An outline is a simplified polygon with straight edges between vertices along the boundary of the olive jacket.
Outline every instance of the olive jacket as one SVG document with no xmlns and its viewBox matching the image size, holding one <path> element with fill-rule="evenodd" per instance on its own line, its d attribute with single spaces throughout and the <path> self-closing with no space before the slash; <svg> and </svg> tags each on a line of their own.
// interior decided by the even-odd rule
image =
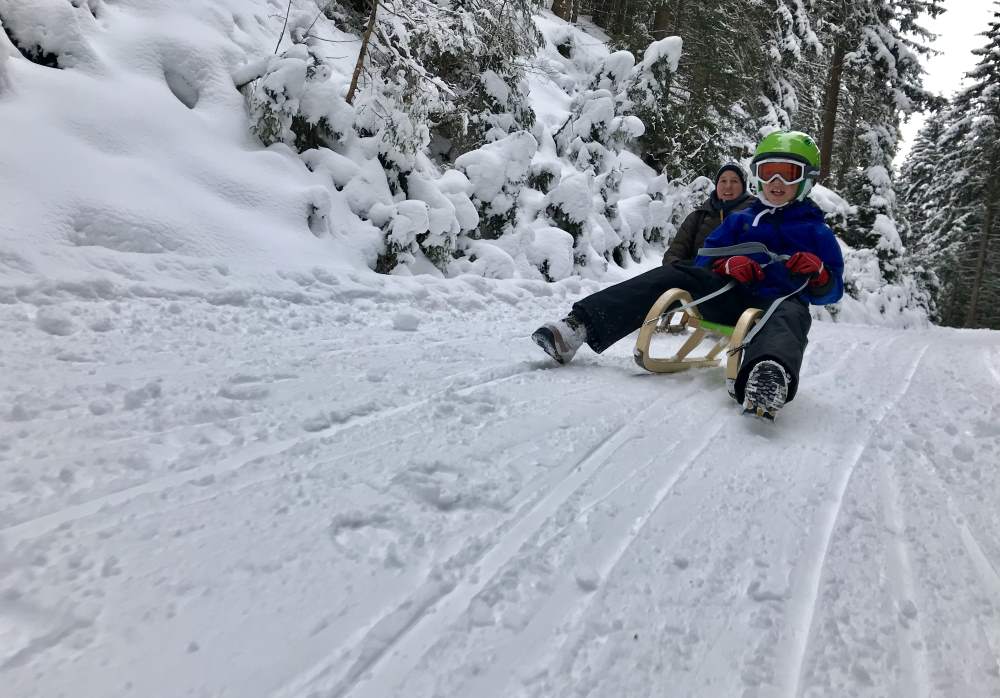
<svg viewBox="0 0 1000 698">
<path fill-rule="evenodd" d="M 671 241 L 663 257 L 663 264 L 668 265 L 678 261 L 693 261 L 705 240 L 727 217 L 736 212 L 747 208 L 753 204 L 756 198 L 745 193 L 736 202 L 720 202 L 714 194 L 687 216 Z"/>
</svg>

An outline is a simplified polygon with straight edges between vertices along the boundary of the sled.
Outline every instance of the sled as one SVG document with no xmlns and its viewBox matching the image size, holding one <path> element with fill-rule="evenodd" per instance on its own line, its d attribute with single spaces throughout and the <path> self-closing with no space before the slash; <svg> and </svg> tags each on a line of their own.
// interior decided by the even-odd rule
<svg viewBox="0 0 1000 698">
<path fill-rule="evenodd" d="M 674 288 L 662 294 L 650 309 L 640 330 L 634 351 L 634 359 L 639 366 L 653 373 L 670 373 L 682 371 L 692 368 L 718 366 L 721 361 L 721 353 L 731 347 L 737 348 L 729 351 L 726 367 L 727 387 L 734 386 L 742 356 L 741 345 L 748 332 L 763 314 L 763 310 L 751 308 L 744 311 L 734 327 L 704 320 L 695 306 L 688 306 L 693 300 L 689 292 L 682 289 Z M 666 358 L 655 358 L 650 355 L 650 346 L 653 336 L 659 331 L 674 334 L 691 332 L 688 337 L 674 355 Z M 689 356 L 706 338 L 715 340 L 714 345 L 703 355 Z M 679 310 L 663 311 L 675 304 L 687 306 L 680 314 L 680 320 L 674 323 L 670 321 Z"/>
</svg>

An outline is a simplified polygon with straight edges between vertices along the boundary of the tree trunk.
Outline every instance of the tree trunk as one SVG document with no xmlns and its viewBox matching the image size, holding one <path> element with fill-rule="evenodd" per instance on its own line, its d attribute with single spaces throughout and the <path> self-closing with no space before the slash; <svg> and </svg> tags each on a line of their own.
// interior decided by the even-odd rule
<svg viewBox="0 0 1000 698">
<path fill-rule="evenodd" d="M 591 7 L 591 18 L 594 24 L 602 28 L 606 28 L 608 24 L 609 14 L 609 10 L 608 8 L 610 4 L 609 0 L 593 0 Z"/>
<path fill-rule="evenodd" d="M 664 38 L 669 35 L 671 25 L 672 15 L 665 1 L 655 11 L 653 21 L 652 36 L 656 41 Z"/>
<path fill-rule="evenodd" d="M 573 0 L 553 0 L 552 11 L 555 14 L 559 17 L 567 21 L 571 21 L 572 16 L 573 4 L 574 4 Z"/>
<path fill-rule="evenodd" d="M 996 199 L 1000 194 L 997 190 L 996 179 L 991 177 L 991 183 L 987 191 L 985 203 L 986 207 L 983 228 L 975 262 L 975 269 L 972 282 L 970 302 L 965 317 L 964 326 L 969 328 L 977 326 L 979 300 L 983 283 L 984 272 L 989 247 L 988 244 L 993 225 Z M 989 172 L 996 172 L 990 168 Z"/>
<path fill-rule="evenodd" d="M 829 74 L 825 90 L 822 114 L 822 128 L 820 149 L 821 161 L 820 182 L 825 181 L 830 171 L 839 98 L 846 48 L 845 40 L 838 38 L 835 44 L 830 66 Z"/>
<path fill-rule="evenodd" d="M 365 31 L 349 89 L 346 98 L 347 104 L 353 104 L 353 100 L 356 92 L 358 83 L 363 67 L 369 42 L 376 20 L 377 13 L 379 5 L 379 0 L 372 0 L 372 6 L 371 13 L 368 24 Z"/>
<path fill-rule="evenodd" d="M 853 163 L 855 146 L 857 142 L 858 126 L 862 109 L 862 101 L 859 97 L 855 97 L 845 128 L 841 130 L 842 134 L 838 161 L 839 165 L 833 184 L 839 188 L 845 187 L 848 169 Z M 827 165 L 828 172 L 832 165 L 832 147 L 830 161 Z"/>
</svg>

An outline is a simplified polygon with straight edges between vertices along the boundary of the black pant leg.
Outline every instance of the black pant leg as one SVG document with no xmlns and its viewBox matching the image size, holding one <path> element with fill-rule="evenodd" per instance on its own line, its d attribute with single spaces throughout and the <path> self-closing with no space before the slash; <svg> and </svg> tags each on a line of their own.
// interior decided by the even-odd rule
<svg viewBox="0 0 1000 698">
<path fill-rule="evenodd" d="M 653 303 L 670 288 L 684 288 L 696 299 L 719 289 L 727 283 L 727 279 L 705 268 L 682 264 L 656 268 L 584 298 L 573 305 L 573 314 L 582 320 L 587 330 L 588 344 L 598 354 L 640 327 Z M 742 293 L 734 289 L 698 307 L 705 318 L 716 322 L 733 324 L 748 305 Z"/>
<path fill-rule="evenodd" d="M 808 342 L 807 335 L 812 323 L 808 305 L 795 298 L 790 298 L 781 303 L 768 321 L 744 350 L 741 366 L 735 386 L 737 400 L 742 403 L 746 381 L 752 366 L 762 360 L 769 359 L 778 361 L 790 375 L 790 382 L 786 401 L 791 401 L 797 391 L 802 360 Z"/>
</svg>

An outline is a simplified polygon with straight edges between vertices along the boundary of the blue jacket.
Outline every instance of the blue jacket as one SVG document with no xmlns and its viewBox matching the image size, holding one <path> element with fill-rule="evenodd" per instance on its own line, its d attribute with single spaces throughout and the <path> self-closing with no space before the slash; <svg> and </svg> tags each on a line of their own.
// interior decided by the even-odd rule
<svg viewBox="0 0 1000 698">
<path fill-rule="evenodd" d="M 818 289 L 808 287 L 802 294 L 803 298 L 816 305 L 836 303 L 844 293 L 843 276 L 844 263 L 840 247 L 831 229 L 825 224 L 822 211 L 811 201 L 807 199 L 775 210 L 758 200 L 750 207 L 730 215 L 704 242 L 704 247 L 723 247 L 748 242 L 761 242 L 774 254 L 791 255 L 797 252 L 811 252 L 820 258 L 830 275 L 830 282 Z M 763 266 L 765 279 L 745 285 L 748 292 L 764 299 L 772 299 L 791 293 L 803 283 L 803 277 L 792 275 L 781 262 L 764 265 L 770 261 L 767 256 L 759 253 L 748 255 Z M 710 266 L 716 257 L 698 256 L 694 263 L 699 266 Z"/>
</svg>

